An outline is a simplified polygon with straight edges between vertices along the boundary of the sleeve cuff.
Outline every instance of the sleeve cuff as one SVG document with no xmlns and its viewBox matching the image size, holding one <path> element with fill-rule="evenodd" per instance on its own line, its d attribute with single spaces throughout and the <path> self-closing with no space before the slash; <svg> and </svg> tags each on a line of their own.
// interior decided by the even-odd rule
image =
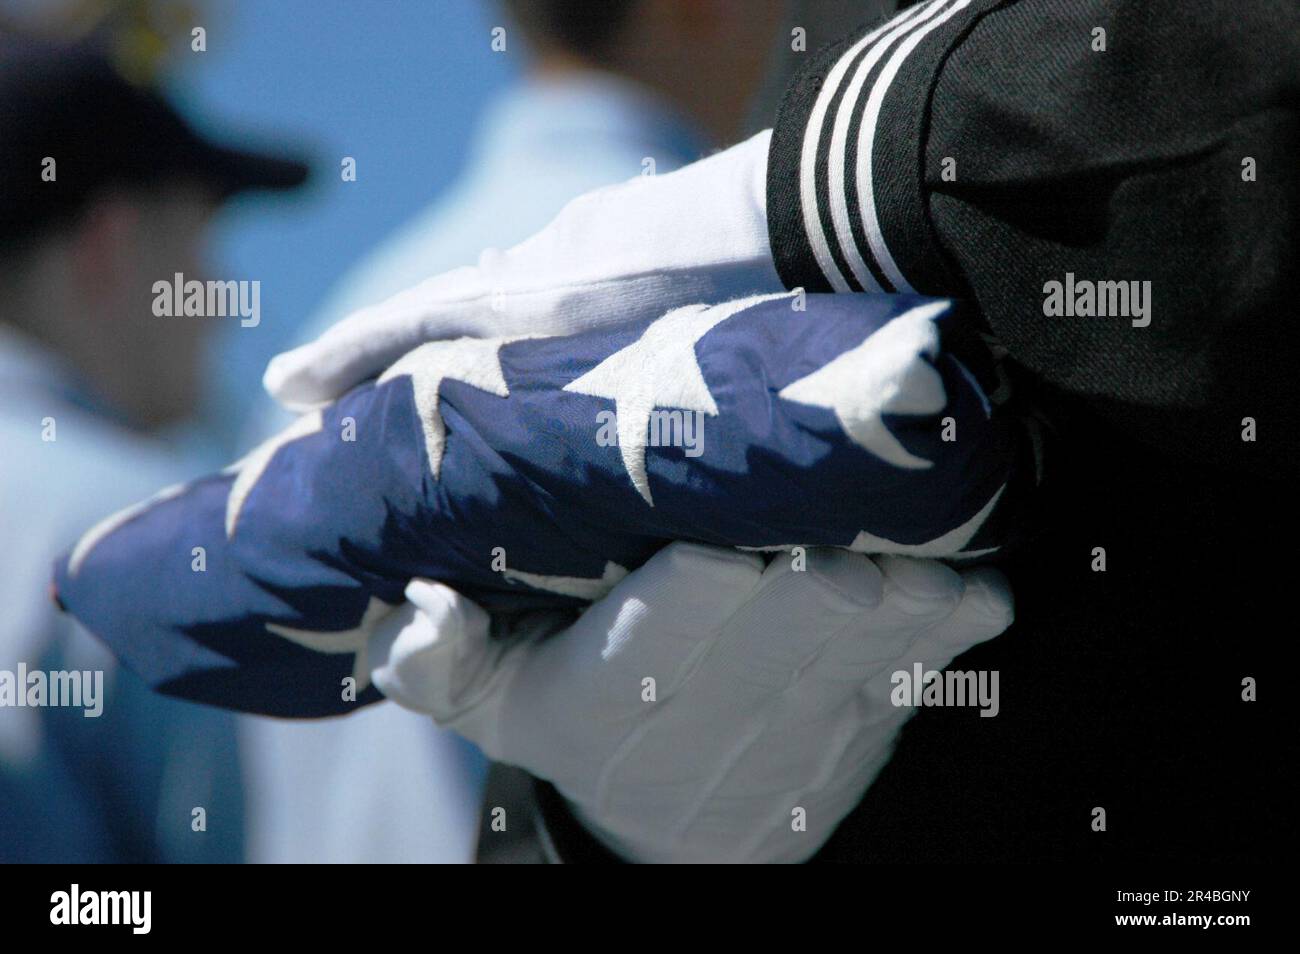
<svg viewBox="0 0 1300 954">
<path fill-rule="evenodd" d="M 928 220 L 923 182 L 924 147 L 931 93 L 946 57 L 983 15 L 1008 0 L 934 0 L 908 8 L 883 24 L 822 50 L 787 89 L 775 125 L 768 165 L 767 202 L 770 241 L 778 272 L 788 288 L 801 287 L 810 292 L 911 292 L 946 295 L 961 293 Z"/>
</svg>

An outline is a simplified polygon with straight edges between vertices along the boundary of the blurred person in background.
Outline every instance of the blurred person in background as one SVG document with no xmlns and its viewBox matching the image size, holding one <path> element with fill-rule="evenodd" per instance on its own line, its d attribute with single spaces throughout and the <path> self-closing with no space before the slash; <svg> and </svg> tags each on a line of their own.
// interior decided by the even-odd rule
<svg viewBox="0 0 1300 954">
<path fill-rule="evenodd" d="M 374 304 L 438 272 L 474 262 L 483 249 L 510 247 L 543 227 L 571 198 L 595 188 L 642 175 L 668 172 L 743 137 L 755 98 L 770 73 L 787 4 L 782 0 L 504 0 L 507 51 L 519 50 L 521 36 L 529 58 L 524 80 L 500 98 L 480 124 L 463 177 L 443 196 L 347 273 L 299 337 L 305 343 L 356 308 Z M 246 719 L 242 738 L 251 767 L 249 854 L 254 861 L 471 861 L 474 857 L 488 765 L 477 749 L 417 713 L 381 704 L 341 720 L 307 723 Z M 498 768 L 492 774 L 486 803 L 530 811 L 524 774 Z M 266 436 L 289 422 L 288 415 L 268 405 L 257 424 L 257 437 Z M 511 839 L 495 837 L 493 860 L 537 860 L 512 854 Z M 820 24 L 832 37 L 837 18 L 819 17 Z M 879 3 L 855 10 L 855 20 L 878 11 Z"/>
<path fill-rule="evenodd" d="M 62 45 L 0 30 L 0 165 L 7 179 L 0 197 L 0 459 L 0 591 L 6 611 L 0 622 L 0 668 L 16 691 L 0 709 L 0 862 L 239 861 L 243 855 L 242 789 L 234 723 L 230 715 L 153 694 L 50 602 L 45 583 L 51 559 L 89 524 L 203 468 L 161 435 L 194 411 L 200 359 L 213 323 L 234 318 L 157 316 L 154 285 L 181 273 L 188 279 L 204 279 L 203 242 L 210 218 L 227 196 L 250 189 L 295 187 L 307 174 L 302 164 L 232 150 L 201 139 L 157 93 L 130 83 L 92 44 Z M 102 671 L 102 693 L 91 707 L 19 705 L 19 672 Z"/>
</svg>

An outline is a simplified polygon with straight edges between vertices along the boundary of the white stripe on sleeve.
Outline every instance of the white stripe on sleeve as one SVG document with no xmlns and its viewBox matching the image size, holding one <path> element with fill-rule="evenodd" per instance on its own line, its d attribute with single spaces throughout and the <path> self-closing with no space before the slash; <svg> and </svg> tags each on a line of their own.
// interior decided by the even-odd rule
<svg viewBox="0 0 1300 954">
<path fill-rule="evenodd" d="M 857 183 L 863 225 L 874 257 L 886 277 L 899 292 L 914 292 L 913 288 L 902 274 L 888 248 L 882 233 L 875 201 L 872 158 L 876 129 L 883 101 L 891 83 L 907 57 L 926 36 L 970 4 L 971 0 L 959 0 L 938 17 L 910 35 L 893 54 L 875 80 L 860 129 L 857 154 Z"/>
<path fill-rule="evenodd" d="M 821 223 L 816 186 L 817 153 L 823 125 L 832 100 L 850 66 L 859 53 L 889 29 L 918 16 L 917 10 L 902 11 L 888 22 L 869 33 L 846 51 L 826 77 L 804 131 L 800 164 L 800 187 L 804 230 L 819 266 L 835 292 L 847 292 L 851 290 L 835 263 Z"/>
<path fill-rule="evenodd" d="M 848 207 L 846 174 L 848 129 L 859 105 L 862 90 L 869 74 L 898 38 L 935 16 L 949 0 L 938 0 L 921 11 L 919 15 L 896 27 L 880 40 L 861 62 L 841 101 L 836 117 L 829 152 L 828 182 L 830 211 L 843 256 L 861 287 L 868 291 L 883 291 L 863 259 L 852 232 Z M 858 189 L 863 189 L 863 180 L 858 179 Z"/>
</svg>

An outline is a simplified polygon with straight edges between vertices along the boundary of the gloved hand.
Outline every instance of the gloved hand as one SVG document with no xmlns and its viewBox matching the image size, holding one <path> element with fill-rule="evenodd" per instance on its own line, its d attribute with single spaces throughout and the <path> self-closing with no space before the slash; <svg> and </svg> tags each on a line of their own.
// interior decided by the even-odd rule
<svg viewBox="0 0 1300 954">
<path fill-rule="evenodd" d="M 661 551 L 565 630 L 535 622 L 534 638 L 514 642 L 489 638 L 489 621 L 484 611 L 441 584 L 417 580 L 406 589 L 409 602 L 382 624 L 368 645 L 375 683 L 387 696 L 468 737 L 496 760 L 520 766 L 554 784 L 586 826 L 611 849 L 632 861 L 796 861 L 812 856 L 861 797 L 891 753 L 896 735 L 913 710 L 890 703 L 891 677 L 896 670 L 941 669 L 964 649 L 1000 634 L 1013 619 L 1010 592 L 1000 572 L 987 568 L 958 572 L 938 562 L 862 555 L 832 549 L 808 550 L 805 570 L 796 570 L 790 554 L 779 554 L 766 569 L 755 554 L 678 542 Z M 791 824 L 797 808 L 806 811 L 806 831 Z"/>
<path fill-rule="evenodd" d="M 386 301 L 350 315 L 312 343 L 275 357 L 267 368 L 264 384 L 273 397 L 297 411 L 332 400 L 424 342 L 459 337 L 568 334 L 602 325 L 654 317 L 694 302 L 719 302 L 783 289 L 770 256 L 765 208 L 765 177 L 770 130 L 730 149 L 666 175 L 642 177 L 581 196 L 568 204 L 548 227 L 510 251 L 485 250 L 476 267 L 464 267 L 434 277 Z M 683 227 L 701 221 L 707 228 Z"/>
</svg>

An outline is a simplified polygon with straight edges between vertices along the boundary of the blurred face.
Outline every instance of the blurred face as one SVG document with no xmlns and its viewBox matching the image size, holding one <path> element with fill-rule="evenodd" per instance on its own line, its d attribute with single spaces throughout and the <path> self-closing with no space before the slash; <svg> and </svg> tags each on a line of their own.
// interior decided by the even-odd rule
<svg viewBox="0 0 1300 954">
<path fill-rule="evenodd" d="M 620 70 L 660 91 L 696 121 L 720 145 L 733 144 L 743 132 L 752 102 L 761 86 L 788 6 L 787 0 L 644 0 L 634 7 L 622 34 L 617 59 Z"/>
<path fill-rule="evenodd" d="M 197 403 L 202 352 L 221 318 L 158 318 L 153 311 L 153 284 L 160 280 L 172 280 L 177 271 L 189 279 L 205 280 L 208 276 L 205 236 L 217 203 L 208 191 L 195 185 L 176 185 L 144 202 L 137 238 L 133 280 L 127 290 L 127 307 L 122 319 L 139 353 L 142 374 L 148 365 L 155 392 L 145 397 L 154 417 L 180 416 L 192 412 Z"/>
<path fill-rule="evenodd" d="M 751 101 L 758 91 L 768 68 L 778 29 L 781 25 L 788 5 L 786 0 L 712 0 L 720 10 L 719 19 L 724 29 L 712 52 L 717 59 L 717 73 L 727 85 L 735 88 L 738 117 L 738 125 L 744 121 Z"/>
<path fill-rule="evenodd" d="M 160 317 L 154 312 L 155 282 L 172 282 L 177 272 L 187 280 L 206 280 L 204 237 L 217 202 L 209 191 L 195 183 L 176 182 L 148 191 L 112 195 L 95 204 L 74 241 L 76 270 L 81 276 L 83 298 L 89 299 L 89 314 L 83 331 L 88 349 L 93 347 L 103 358 L 88 353 L 79 363 L 88 368 L 93 383 L 124 412 L 143 427 L 154 427 L 182 419 L 194 411 L 198 397 L 201 359 L 206 342 L 223 317 Z"/>
</svg>

